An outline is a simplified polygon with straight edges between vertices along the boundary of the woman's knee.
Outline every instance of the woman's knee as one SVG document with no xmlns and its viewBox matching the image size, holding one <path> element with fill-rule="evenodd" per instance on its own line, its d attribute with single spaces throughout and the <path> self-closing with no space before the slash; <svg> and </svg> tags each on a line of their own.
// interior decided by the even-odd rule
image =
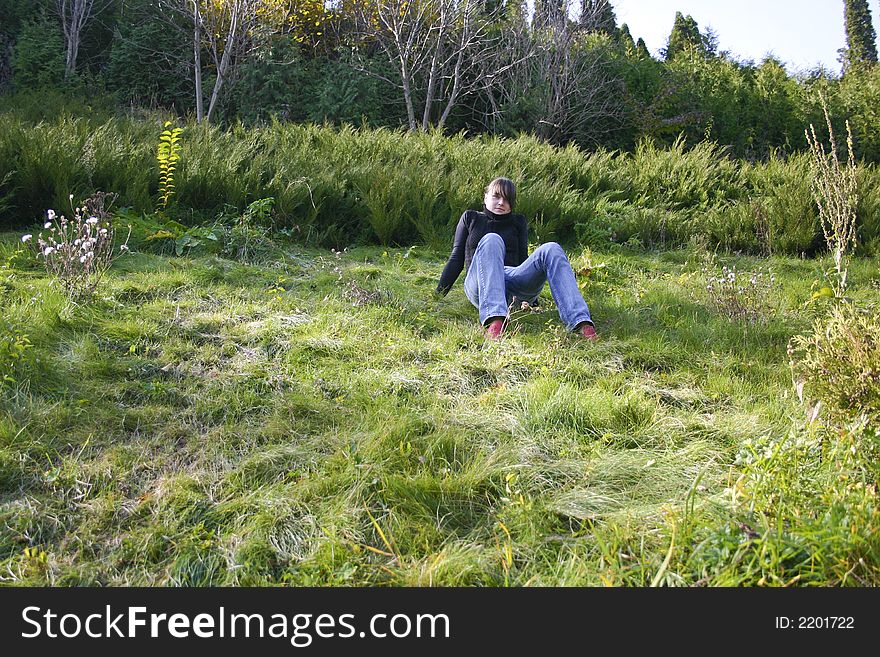
<svg viewBox="0 0 880 657">
<path fill-rule="evenodd" d="M 565 252 L 559 244 L 555 242 L 546 242 L 537 248 L 547 255 L 560 256 L 565 257 Z"/>
<path fill-rule="evenodd" d="M 476 249 L 494 248 L 495 249 L 499 248 L 503 250 L 505 246 L 503 239 L 498 233 L 488 233 L 480 239 Z"/>
</svg>

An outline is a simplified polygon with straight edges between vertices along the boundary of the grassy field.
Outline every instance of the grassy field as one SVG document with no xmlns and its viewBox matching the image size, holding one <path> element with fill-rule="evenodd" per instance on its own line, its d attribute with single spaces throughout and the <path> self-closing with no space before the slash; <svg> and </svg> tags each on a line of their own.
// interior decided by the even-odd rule
<svg viewBox="0 0 880 657">
<path fill-rule="evenodd" d="M 19 234 L 0 235 L 0 306 L 18 353 L 0 390 L 0 579 L 16 585 L 615 585 L 878 584 L 876 486 L 857 498 L 828 484 L 848 471 L 826 467 L 828 442 L 797 397 L 786 350 L 792 336 L 809 332 L 822 307 L 804 305 L 828 261 L 715 256 L 697 246 L 663 252 L 632 251 L 619 247 L 571 254 L 602 340 L 590 344 L 564 332 L 547 290 L 541 313 L 517 312 L 503 341 L 486 343 L 459 282 L 445 300 L 432 295 L 446 254 L 423 249 L 358 248 L 341 253 L 277 242 L 254 263 L 194 252 L 187 256 L 137 251 L 118 260 L 92 303 L 71 305 L 35 261 L 16 254 Z M 731 306 L 706 290 L 723 265 L 775 275 L 741 318 L 730 319 Z M 850 294 L 865 304 L 880 300 L 877 260 L 855 260 L 850 271 Z M 835 504 L 844 504 L 844 518 L 827 519 Z M 862 477 L 877 482 L 876 466 Z"/>
</svg>

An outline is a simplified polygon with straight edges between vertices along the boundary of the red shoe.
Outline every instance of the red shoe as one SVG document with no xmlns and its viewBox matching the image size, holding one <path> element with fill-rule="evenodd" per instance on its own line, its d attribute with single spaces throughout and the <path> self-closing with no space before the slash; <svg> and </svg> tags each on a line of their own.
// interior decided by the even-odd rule
<svg viewBox="0 0 880 657">
<path fill-rule="evenodd" d="M 577 334 L 586 339 L 593 341 L 598 340 L 598 336 L 595 329 L 593 325 L 585 322 L 576 330 Z"/>
<path fill-rule="evenodd" d="M 485 335 L 487 339 L 495 340 L 501 337 L 504 326 L 504 319 L 496 318 L 488 324 L 485 330 Z"/>
</svg>

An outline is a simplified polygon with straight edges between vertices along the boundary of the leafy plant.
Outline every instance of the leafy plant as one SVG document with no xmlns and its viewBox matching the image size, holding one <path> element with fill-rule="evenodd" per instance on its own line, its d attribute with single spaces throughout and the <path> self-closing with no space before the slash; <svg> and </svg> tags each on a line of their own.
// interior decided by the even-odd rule
<svg viewBox="0 0 880 657">
<path fill-rule="evenodd" d="M 830 307 L 829 315 L 816 320 L 811 334 L 793 337 L 789 347 L 790 363 L 802 397 L 812 403 L 822 403 L 831 415 L 843 419 L 852 418 L 862 413 L 874 418 L 880 418 L 880 322 L 874 313 L 861 310 L 851 304 L 841 304 Z"/>
<path fill-rule="evenodd" d="M 157 156 L 160 174 L 159 194 L 163 209 L 167 208 L 175 188 L 174 176 L 179 158 L 181 128 L 177 127 L 172 128 L 172 122 L 168 121 L 164 123 L 165 130 L 160 134 Z"/>
<path fill-rule="evenodd" d="M 0 387 L 16 383 L 16 373 L 26 354 L 33 346 L 30 341 L 28 335 L 22 332 L 19 327 L 8 318 L 0 318 Z"/>
</svg>

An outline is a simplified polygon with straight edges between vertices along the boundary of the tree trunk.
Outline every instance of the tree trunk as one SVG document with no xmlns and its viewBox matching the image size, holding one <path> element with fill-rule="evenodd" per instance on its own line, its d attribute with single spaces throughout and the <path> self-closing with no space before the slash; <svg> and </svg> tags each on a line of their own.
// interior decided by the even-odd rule
<svg viewBox="0 0 880 657">
<path fill-rule="evenodd" d="M 229 31 L 224 47 L 223 55 L 217 69 L 217 74 L 206 118 L 209 122 L 214 110 L 227 72 L 229 68 L 232 54 L 236 47 L 237 33 L 240 7 L 238 3 L 233 6 Z"/>
<path fill-rule="evenodd" d="M 194 74 L 196 105 L 196 117 L 197 123 L 201 123 L 204 118 L 202 82 L 201 63 L 200 50 L 201 52 L 201 16 L 198 7 L 197 0 L 192 0 L 194 29 L 193 45 L 194 49 Z"/>
<path fill-rule="evenodd" d="M 413 104 L 411 87 L 408 69 L 405 62 L 401 59 L 402 64 L 401 68 L 403 93 L 408 117 L 410 131 L 416 131 L 418 127 L 416 120 Z"/>
</svg>

